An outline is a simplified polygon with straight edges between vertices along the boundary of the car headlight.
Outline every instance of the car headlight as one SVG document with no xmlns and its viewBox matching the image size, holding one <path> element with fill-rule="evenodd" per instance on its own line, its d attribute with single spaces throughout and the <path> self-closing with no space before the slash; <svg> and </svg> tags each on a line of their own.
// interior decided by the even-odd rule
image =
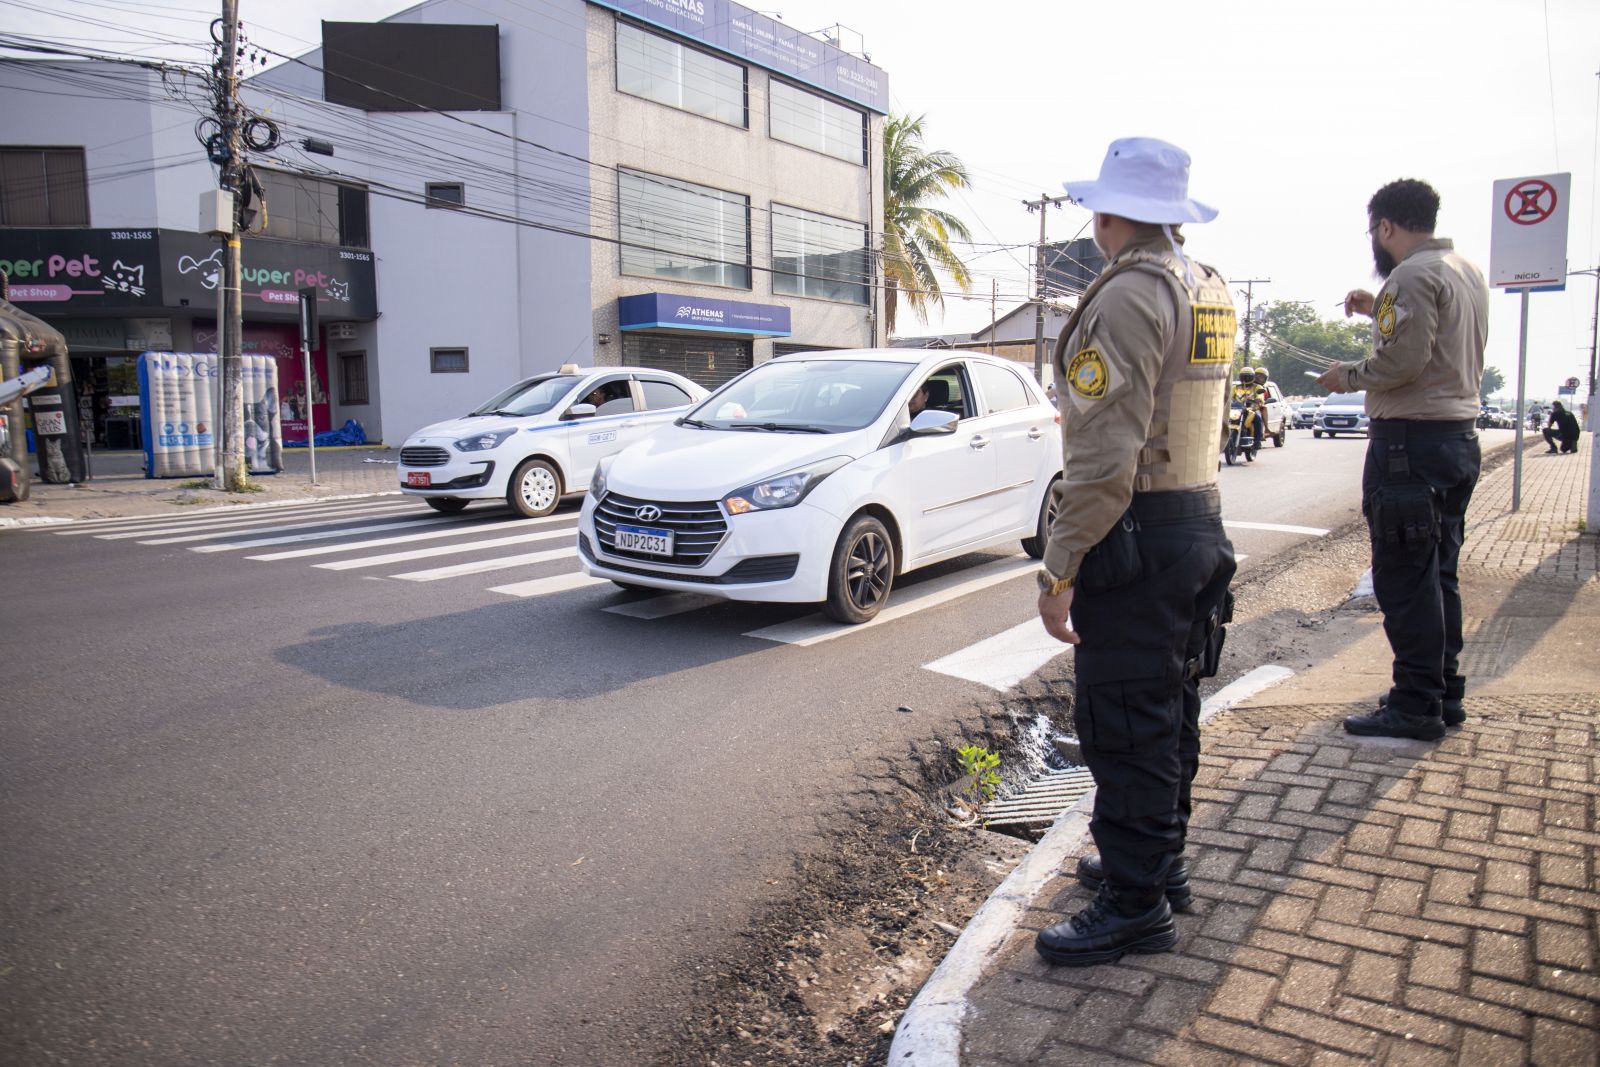
<svg viewBox="0 0 1600 1067">
<path fill-rule="evenodd" d="M 588 493 L 597 499 L 604 496 L 606 488 L 606 473 L 612 457 L 605 457 L 599 461 L 591 477 Z"/>
<path fill-rule="evenodd" d="M 481 451 L 496 448 L 504 441 L 516 433 L 515 429 L 485 432 L 457 440 L 453 442 L 455 448 L 459 451 L 466 452 Z"/>
<path fill-rule="evenodd" d="M 818 484 L 830 474 L 852 461 L 850 456 L 835 457 L 769 478 L 734 491 L 723 498 L 722 503 L 731 516 L 759 510 L 771 510 L 795 506 Z"/>
</svg>

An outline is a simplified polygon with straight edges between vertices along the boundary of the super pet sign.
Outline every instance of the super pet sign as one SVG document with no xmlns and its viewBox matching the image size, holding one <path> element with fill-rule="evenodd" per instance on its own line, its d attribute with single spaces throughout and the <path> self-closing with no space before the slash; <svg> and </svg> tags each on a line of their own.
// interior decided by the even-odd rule
<svg viewBox="0 0 1600 1067">
<path fill-rule="evenodd" d="M 1237 324 L 1235 311 L 1231 306 L 1223 305 L 1195 304 L 1193 310 L 1194 325 L 1190 363 L 1229 363 L 1233 362 Z"/>
</svg>

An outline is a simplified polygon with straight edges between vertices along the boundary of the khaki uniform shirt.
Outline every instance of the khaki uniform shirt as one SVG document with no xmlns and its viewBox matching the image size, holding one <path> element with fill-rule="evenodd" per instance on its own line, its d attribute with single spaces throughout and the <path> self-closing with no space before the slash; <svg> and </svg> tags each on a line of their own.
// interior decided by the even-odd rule
<svg viewBox="0 0 1600 1067">
<path fill-rule="evenodd" d="M 1148 462 L 1151 449 L 1147 447 L 1157 407 L 1157 384 L 1174 346 L 1181 343 L 1185 357 L 1190 350 L 1191 309 L 1172 282 L 1155 271 L 1135 268 L 1106 278 L 1057 347 L 1057 385 L 1063 437 L 1063 478 L 1056 488 L 1058 509 L 1042 562 L 1047 571 L 1058 578 L 1075 577 L 1086 553 L 1102 540 L 1130 504 L 1142 458 Z M 1216 458 L 1225 422 L 1226 378 L 1232 357 L 1233 315 L 1231 304 L 1226 308 L 1225 350 L 1206 373 L 1217 380 L 1201 384 L 1213 395 L 1208 411 L 1202 462 L 1214 481 Z M 1107 273 L 1136 250 L 1176 260 L 1163 236 L 1131 241 L 1107 266 Z M 1214 299 L 1227 302 L 1226 287 L 1218 282 Z M 1195 277 L 1212 277 L 1200 264 L 1193 264 Z M 1062 361 L 1076 353 L 1070 366 Z M 1079 365 L 1091 353 L 1097 358 Z M 1153 427 L 1164 436 L 1170 429 Z"/>
<path fill-rule="evenodd" d="M 1480 270 L 1455 252 L 1449 239 L 1431 239 L 1418 244 L 1396 267 L 1374 300 L 1373 354 L 1363 361 L 1339 363 L 1347 391 L 1366 390 L 1365 410 L 1371 418 L 1425 420 L 1473 419 L 1478 413 L 1487 329 L 1488 290 Z"/>
</svg>

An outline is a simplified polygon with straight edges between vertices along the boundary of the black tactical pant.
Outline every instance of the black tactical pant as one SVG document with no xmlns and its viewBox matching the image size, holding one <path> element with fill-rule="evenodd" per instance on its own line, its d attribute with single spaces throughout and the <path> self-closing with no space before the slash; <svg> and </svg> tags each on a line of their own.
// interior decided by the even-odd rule
<svg viewBox="0 0 1600 1067">
<path fill-rule="evenodd" d="M 1228 585 L 1236 569 L 1233 549 L 1222 528 L 1218 494 L 1211 491 L 1136 494 L 1128 516 L 1083 561 L 1070 614 L 1082 643 L 1077 647 L 1074 721 L 1083 755 L 1098 788 L 1090 826 L 1109 882 L 1124 892 L 1130 904 L 1152 904 L 1161 896 L 1168 864 L 1184 847 L 1191 806 L 1190 788 L 1200 760 L 1198 679 L 1214 674 L 1220 653 Z"/>
<path fill-rule="evenodd" d="M 1465 530 L 1464 517 L 1480 472 L 1481 456 L 1473 421 L 1374 420 L 1370 422 L 1368 450 L 1363 475 L 1363 507 L 1372 541 L 1373 586 L 1394 657 L 1389 705 L 1397 711 L 1411 716 L 1438 716 L 1443 698 L 1461 699 L 1466 684 L 1457 664 L 1463 646 L 1462 613 L 1457 567 Z"/>
</svg>

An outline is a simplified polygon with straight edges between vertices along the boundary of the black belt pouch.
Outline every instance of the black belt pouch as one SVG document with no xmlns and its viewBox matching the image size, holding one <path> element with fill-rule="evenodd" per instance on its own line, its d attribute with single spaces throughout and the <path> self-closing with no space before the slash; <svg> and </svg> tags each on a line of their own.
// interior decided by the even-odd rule
<svg viewBox="0 0 1600 1067">
<path fill-rule="evenodd" d="M 1094 593 L 1106 592 L 1127 586 L 1138 580 L 1142 573 L 1142 561 L 1137 538 L 1139 524 L 1130 507 L 1119 519 L 1101 541 L 1087 553 L 1081 565 L 1077 583 L 1085 592 Z"/>
</svg>

